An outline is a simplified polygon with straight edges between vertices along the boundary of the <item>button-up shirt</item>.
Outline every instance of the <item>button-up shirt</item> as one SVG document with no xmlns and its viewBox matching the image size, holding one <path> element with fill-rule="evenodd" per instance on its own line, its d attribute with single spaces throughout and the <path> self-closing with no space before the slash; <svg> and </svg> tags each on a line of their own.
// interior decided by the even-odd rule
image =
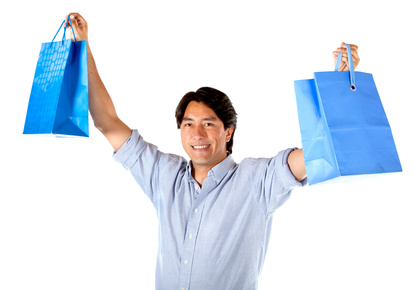
<svg viewBox="0 0 415 290">
<path fill-rule="evenodd" d="M 160 152 L 157 147 L 144 141 L 137 131 L 133 130 L 132 134 L 119 151 L 114 154 L 114 158 L 129 170 L 146 195 L 150 198 L 157 212 L 159 223 L 159 243 L 156 272 L 156 289 L 173 290 L 233 289 L 237 290 L 248 289 L 257 289 L 258 280 L 264 261 L 270 235 L 272 216 L 275 210 L 287 200 L 295 186 L 306 185 L 306 179 L 301 182 L 296 181 L 287 164 L 287 158 L 292 149 L 282 151 L 272 158 L 246 158 L 239 164 L 235 163 L 231 155 L 211 169 L 201 188 L 191 174 L 191 162 L 180 156 Z"/>
</svg>

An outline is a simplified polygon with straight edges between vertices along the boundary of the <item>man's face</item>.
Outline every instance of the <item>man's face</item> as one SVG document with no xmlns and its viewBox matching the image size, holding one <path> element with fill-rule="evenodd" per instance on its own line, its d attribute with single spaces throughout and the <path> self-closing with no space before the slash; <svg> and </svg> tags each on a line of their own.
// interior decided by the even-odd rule
<svg viewBox="0 0 415 290">
<path fill-rule="evenodd" d="M 186 108 L 181 125 L 181 137 L 183 148 L 191 159 L 194 168 L 196 169 L 203 168 L 209 170 L 219 163 L 227 157 L 226 144 L 230 139 L 233 131 L 233 127 L 225 130 L 224 124 L 219 118 L 214 111 L 203 103 L 194 101 L 191 101 Z"/>
</svg>

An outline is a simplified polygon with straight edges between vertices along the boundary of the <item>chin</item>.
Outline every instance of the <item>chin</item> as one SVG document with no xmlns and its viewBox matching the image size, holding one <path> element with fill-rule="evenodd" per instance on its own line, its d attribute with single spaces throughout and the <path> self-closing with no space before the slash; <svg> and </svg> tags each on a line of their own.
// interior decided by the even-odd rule
<svg viewBox="0 0 415 290">
<path fill-rule="evenodd" d="M 193 164 L 202 166 L 209 165 L 211 162 L 211 160 L 203 158 L 191 158 Z"/>
</svg>

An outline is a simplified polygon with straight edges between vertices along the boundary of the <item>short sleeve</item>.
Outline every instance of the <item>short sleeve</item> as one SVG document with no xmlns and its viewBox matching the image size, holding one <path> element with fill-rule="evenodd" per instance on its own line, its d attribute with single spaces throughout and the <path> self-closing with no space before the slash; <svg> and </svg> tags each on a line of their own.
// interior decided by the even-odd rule
<svg viewBox="0 0 415 290">
<path fill-rule="evenodd" d="M 131 135 L 117 152 L 114 152 L 113 156 L 114 160 L 122 164 L 122 166 L 128 170 L 132 167 L 137 160 L 134 156 L 138 157 L 138 153 L 140 152 L 142 147 L 144 146 L 142 138 L 139 134 L 137 130 L 132 130 L 132 134 Z"/>
<path fill-rule="evenodd" d="M 307 178 L 306 178 L 300 182 L 296 180 L 289 167 L 288 164 L 287 159 L 288 161 L 288 155 L 293 151 L 297 149 L 298 148 L 292 148 L 279 152 L 279 154 L 275 157 L 276 161 L 275 168 L 277 172 L 278 180 L 282 187 L 286 189 L 292 189 L 296 187 L 301 187 L 306 185 L 307 183 Z"/>
<path fill-rule="evenodd" d="M 183 166 L 184 160 L 179 156 L 171 154 L 166 154 L 158 150 L 158 147 L 150 143 L 146 142 L 137 130 L 133 130 L 130 137 L 117 152 L 114 153 L 113 158 L 125 168 L 130 171 L 136 181 L 144 192 L 152 201 L 154 205 L 158 199 L 159 190 L 162 178 L 163 171 L 167 168 L 174 168 L 178 171 Z"/>
<path fill-rule="evenodd" d="M 279 207 L 287 201 L 290 196 L 292 191 L 294 188 L 303 186 L 307 184 L 307 178 L 306 178 L 300 182 L 296 180 L 288 166 L 287 162 L 288 156 L 295 148 L 280 151 L 274 158 L 267 158 L 251 159 L 251 180 L 253 185 L 257 200 L 267 215 L 272 214 Z"/>
</svg>

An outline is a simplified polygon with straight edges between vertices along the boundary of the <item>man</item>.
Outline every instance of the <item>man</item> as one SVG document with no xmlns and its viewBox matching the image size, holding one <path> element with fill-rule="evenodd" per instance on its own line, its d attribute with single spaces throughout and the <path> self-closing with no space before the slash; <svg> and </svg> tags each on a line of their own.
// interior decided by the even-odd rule
<svg viewBox="0 0 415 290">
<path fill-rule="evenodd" d="M 156 274 L 156 289 L 257 289 L 258 278 L 262 268 L 269 240 L 273 212 L 286 201 L 294 187 L 306 185 L 306 173 L 301 149 L 288 149 L 280 152 L 275 157 L 258 159 L 248 158 L 237 164 L 233 161 L 232 154 L 233 138 L 237 122 L 236 113 L 229 98 L 223 93 L 215 89 L 206 87 L 186 94 L 181 100 L 176 109 L 176 121 L 181 133 L 182 146 L 192 161 L 188 162 L 184 158 L 176 155 L 162 153 L 155 146 L 144 141 L 136 130 L 132 130 L 119 119 L 109 95 L 99 75 L 88 43 L 88 59 L 90 110 L 95 125 L 106 137 L 115 150 L 114 158 L 130 171 L 144 192 L 150 199 L 156 209 L 159 221 L 159 245 Z M 71 19 L 77 39 L 88 40 L 88 24 L 78 13 L 71 13 Z M 338 52 L 342 52 L 344 57 L 340 70 L 347 70 L 347 53 L 344 44 L 334 53 L 335 59 Z M 358 64 L 359 60 L 356 46 L 352 46 L 354 66 Z"/>
</svg>

